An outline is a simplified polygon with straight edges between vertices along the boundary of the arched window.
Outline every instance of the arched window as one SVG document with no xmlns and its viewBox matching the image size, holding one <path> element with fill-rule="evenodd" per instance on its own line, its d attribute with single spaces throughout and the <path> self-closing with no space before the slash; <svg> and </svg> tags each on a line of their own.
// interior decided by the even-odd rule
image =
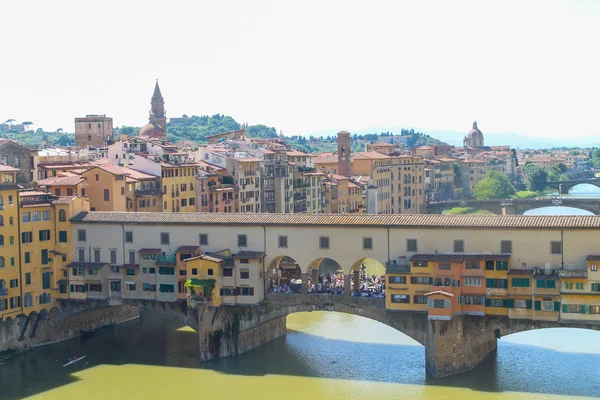
<svg viewBox="0 0 600 400">
<path fill-rule="evenodd" d="M 2 279 L 0 279 L 0 290 L 6 289 L 6 284 L 4 280 Z"/>
<path fill-rule="evenodd" d="M 2 235 L 0 235 L 0 246 L 4 246 L 4 236 Z"/>
<path fill-rule="evenodd" d="M 0 196 L 0 209 L 4 208 L 3 207 L 3 199 L 1 195 Z"/>
<path fill-rule="evenodd" d="M 63 209 L 62 208 L 59 212 L 59 222 L 66 222 L 66 211 Z"/>
<path fill-rule="evenodd" d="M 0 226 L 3 226 L 4 224 L 3 216 L 1 214 L 0 216 Z"/>
<path fill-rule="evenodd" d="M 0 256 L 0 268 L 6 267 L 5 266 L 5 260 L 3 256 Z"/>
<path fill-rule="evenodd" d="M 25 307 L 29 307 L 33 306 L 33 299 L 31 294 L 30 293 L 26 293 L 24 296 L 24 305 Z"/>
</svg>

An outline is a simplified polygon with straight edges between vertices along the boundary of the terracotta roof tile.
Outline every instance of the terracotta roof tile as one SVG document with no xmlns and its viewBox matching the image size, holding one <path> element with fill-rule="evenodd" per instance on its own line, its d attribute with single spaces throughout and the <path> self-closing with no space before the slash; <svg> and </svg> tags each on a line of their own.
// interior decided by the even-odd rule
<svg viewBox="0 0 600 400">
<path fill-rule="evenodd" d="M 63 176 L 53 177 L 45 179 L 38 181 L 38 186 L 51 186 L 55 185 L 66 186 L 73 186 L 78 184 L 86 180 L 86 178 L 79 175 L 73 175 L 69 176 Z"/>
<path fill-rule="evenodd" d="M 256 259 L 261 257 L 265 254 L 264 252 L 256 251 L 242 251 L 238 253 L 237 253 L 234 258 L 237 259 Z"/>
<path fill-rule="evenodd" d="M 187 213 L 111 212 L 95 211 L 93 212 L 82 212 L 70 220 L 74 222 L 97 223 L 164 224 L 197 224 L 218 225 L 222 224 L 237 225 L 294 225 L 341 226 L 356 225 L 389 227 L 454 228 L 474 228 L 487 229 L 508 228 L 531 229 L 547 228 L 600 229 L 600 216 L 558 216 L 488 215 L 393 214 L 389 215 L 362 214 L 358 215 L 336 214 L 294 214 L 272 213 Z"/>
<path fill-rule="evenodd" d="M 20 170 L 18 169 L 4 164 L 0 164 L 0 172 L 17 172 Z"/>
<path fill-rule="evenodd" d="M 444 262 L 460 262 L 468 260 L 478 261 L 479 260 L 507 260 L 510 258 L 510 254 L 500 254 L 478 253 L 439 253 L 437 254 L 416 254 L 411 257 L 410 261 L 421 261 Z"/>
<path fill-rule="evenodd" d="M 508 275 L 515 275 L 528 276 L 532 276 L 533 274 L 533 269 L 510 269 L 507 274 Z"/>
<path fill-rule="evenodd" d="M 196 245 L 182 245 L 177 248 L 176 253 L 193 253 L 200 249 L 200 246 Z"/>
<path fill-rule="evenodd" d="M 61 204 L 66 205 L 64 204 L 69 204 L 78 196 L 63 196 L 52 201 L 52 204 Z"/>
</svg>

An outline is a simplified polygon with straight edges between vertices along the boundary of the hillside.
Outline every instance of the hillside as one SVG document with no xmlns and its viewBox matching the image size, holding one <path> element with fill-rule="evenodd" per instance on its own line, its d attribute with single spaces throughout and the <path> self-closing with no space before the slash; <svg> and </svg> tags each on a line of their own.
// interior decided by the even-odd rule
<svg viewBox="0 0 600 400">
<path fill-rule="evenodd" d="M 25 146 L 38 148 L 48 141 L 51 145 L 64 147 L 69 146 L 75 146 L 74 133 L 52 132 L 46 132 L 39 129 L 35 132 L 31 131 L 22 133 L 18 133 L 14 131 L 4 131 L 0 132 L 0 138 L 15 140 L 19 143 Z"/>
</svg>

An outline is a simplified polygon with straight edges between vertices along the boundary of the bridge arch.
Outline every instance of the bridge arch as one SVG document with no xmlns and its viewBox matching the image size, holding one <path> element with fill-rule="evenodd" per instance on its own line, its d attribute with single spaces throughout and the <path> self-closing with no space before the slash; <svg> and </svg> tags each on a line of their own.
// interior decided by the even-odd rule
<svg viewBox="0 0 600 400">
<path fill-rule="evenodd" d="M 340 263 L 331 258 L 325 257 L 319 257 L 307 265 L 307 287 L 310 293 L 319 293 L 340 294 L 344 288 L 344 282 L 346 277 L 343 269 Z"/>
<path fill-rule="evenodd" d="M 301 292 L 301 287 L 296 282 L 302 278 L 302 269 L 296 260 L 289 256 L 277 256 L 270 263 L 267 272 L 269 274 L 267 279 L 268 291 L 274 291 L 273 289 L 279 291 L 283 288 L 289 288 L 290 292 Z"/>
<path fill-rule="evenodd" d="M 537 205 L 533 205 L 523 206 L 519 208 L 517 215 L 525 215 L 528 211 L 537 210 L 543 210 L 547 209 L 550 210 L 556 208 L 556 206 L 542 205 Z M 585 211 L 590 214 L 580 214 L 583 215 L 598 215 L 599 213 L 598 211 L 590 207 L 583 205 L 572 205 L 561 205 L 561 207 L 569 208 L 572 209 Z M 551 214 L 554 215 L 556 214 Z"/>
<path fill-rule="evenodd" d="M 560 190 L 562 194 L 567 194 L 573 188 L 580 185 L 591 185 L 596 187 L 600 189 L 600 180 L 576 180 L 572 181 L 565 181 L 547 182 L 547 186 L 557 190 Z"/>
<path fill-rule="evenodd" d="M 353 295 L 360 289 L 364 287 L 366 291 L 381 293 L 381 285 L 386 283 L 381 281 L 381 277 L 385 276 L 386 270 L 385 265 L 381 262 L 375 259 L 366 257 L 367 258 L 362 258 L 353 263 L 350 269 L 349 277 L 351 280 L 351 288 Z"/>
</svg>

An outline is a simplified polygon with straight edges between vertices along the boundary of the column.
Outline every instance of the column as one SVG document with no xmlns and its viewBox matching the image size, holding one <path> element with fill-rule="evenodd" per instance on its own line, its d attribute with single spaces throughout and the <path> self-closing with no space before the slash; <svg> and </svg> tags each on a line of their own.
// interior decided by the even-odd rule
<svg viewBox="0 0 600 400">
<path fill-rule="evenodd" d="M 353 273 L 352 278 L 354 282 L 354 288 L 355 291 L 359 289 L 360 285 L 360 272 L 356 270 L 354 270 Z"/>
<path fill-rule="evenodd" d="M 350 297 L 352 296 L 351 283 L 351 275 L 349 274 L 344 274 L 344 293 L 345 297 Z"/>
<path fill-rule="evenodd" d="M 301 289 L 302 287 L 302 294 L 308 294 L 308 274 L 306 273 L 301 273 L 301 278 L 302 284 Z"/>
</svg>

